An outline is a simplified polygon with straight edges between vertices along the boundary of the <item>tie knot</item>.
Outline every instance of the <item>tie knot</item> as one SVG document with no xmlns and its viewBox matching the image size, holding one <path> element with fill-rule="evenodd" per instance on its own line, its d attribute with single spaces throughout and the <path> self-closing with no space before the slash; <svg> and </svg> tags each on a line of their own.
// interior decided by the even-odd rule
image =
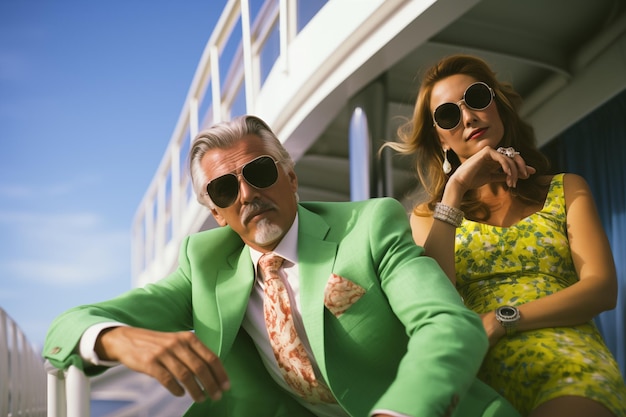
<svg viewBox="0 0 626 417">
<path fill-rule="evenodd" d="M 279 269 L 282 265 L 285 259 L 272 252 L 268 252 L 261 256 L 258 262 L 258 264 L 265 280 L 276 277 Z"/>
</svg>

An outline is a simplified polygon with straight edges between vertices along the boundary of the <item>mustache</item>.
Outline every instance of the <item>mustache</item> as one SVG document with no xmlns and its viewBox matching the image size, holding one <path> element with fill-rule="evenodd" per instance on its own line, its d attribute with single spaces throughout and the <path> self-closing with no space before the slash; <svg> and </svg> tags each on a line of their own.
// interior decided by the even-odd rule
<svg viewBox="0 0 626 417">
<path fill-rule="evenodd" d="M 250 222 L 249 219 L 262 212 L 270 210 L 277 209 L 276 205 L 272 202 L 261 200 L 254 200 L 248 204 L 249 205 L 244 206 L 240 217 L 243 224 Z"/>
</svg>

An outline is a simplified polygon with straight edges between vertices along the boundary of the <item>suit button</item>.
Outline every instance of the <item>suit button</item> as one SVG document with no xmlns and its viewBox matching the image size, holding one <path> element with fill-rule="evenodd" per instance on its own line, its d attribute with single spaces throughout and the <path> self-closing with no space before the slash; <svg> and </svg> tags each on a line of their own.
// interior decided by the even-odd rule
<svg viewBox="0 0 626 417">
<path fill-rule="evenodd" d="M 50 353 L 51 355 L 55 355 L 61 352 L 61 347 L 55 347 L 51 349 Z"/>
</svg>

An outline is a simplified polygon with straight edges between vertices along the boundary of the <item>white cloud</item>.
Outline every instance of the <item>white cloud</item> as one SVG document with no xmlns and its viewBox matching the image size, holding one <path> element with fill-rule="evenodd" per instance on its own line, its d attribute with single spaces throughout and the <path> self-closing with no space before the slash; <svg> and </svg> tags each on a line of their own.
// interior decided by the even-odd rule
<svg viewBox="0 0 626 417">
<path fill-rule="evenodd" d="M 95 188 L 101 182 L 97 177 L 86 175 L 72 177 L 72 181 L 67 181 L 63 183 L 51 184 L 44 187 L 36 186 L 38 187 L 16 184 L 4 184 L 0 183 L 0 198 L 5 198 L 10 200 L 47 197 L 62 196 Z"/>
</svg>

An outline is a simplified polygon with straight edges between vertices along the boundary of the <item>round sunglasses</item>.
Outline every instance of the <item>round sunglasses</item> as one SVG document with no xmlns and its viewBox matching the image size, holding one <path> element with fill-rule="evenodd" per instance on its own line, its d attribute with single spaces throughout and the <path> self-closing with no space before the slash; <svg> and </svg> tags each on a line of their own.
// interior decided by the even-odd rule
<svg viewBox="0 0 626 417">
<path fill-rule="evenodd" d="M 278 178 L 278 170 L 276 164 L 279 162 L 267 155 L 263 155 L 252 160 L 242 166 L 240 174 L 233 173 L 229 173 L 216 178 L 208 182 L 206 189 L 208 195 L 216 206 L 222 208 L 226 208 L 232 205 L 236 200 L 239 194 L 239 176 L 243 177 L 246 182 L 253 187 L 260 189 L 267 188 L 275 184 Z"/>
<path fill-rule="evenodd" d="M 462 98 L 459 102 L 455 103 L 450 102 L 439 105 L 435 110 L 433 114 L 434 123 L 441 128 L 447 130 L 453 129 L 457 127 L 461 120 L 461 109 L 460 104 L 463 103 L 469 108 L 473 110 L 483 110 L 490 105 L 495 95 L 492 89 L 486 84 L 482 82 L 477 82 L 470 85 L 465 91 Z"/>
</svg>

